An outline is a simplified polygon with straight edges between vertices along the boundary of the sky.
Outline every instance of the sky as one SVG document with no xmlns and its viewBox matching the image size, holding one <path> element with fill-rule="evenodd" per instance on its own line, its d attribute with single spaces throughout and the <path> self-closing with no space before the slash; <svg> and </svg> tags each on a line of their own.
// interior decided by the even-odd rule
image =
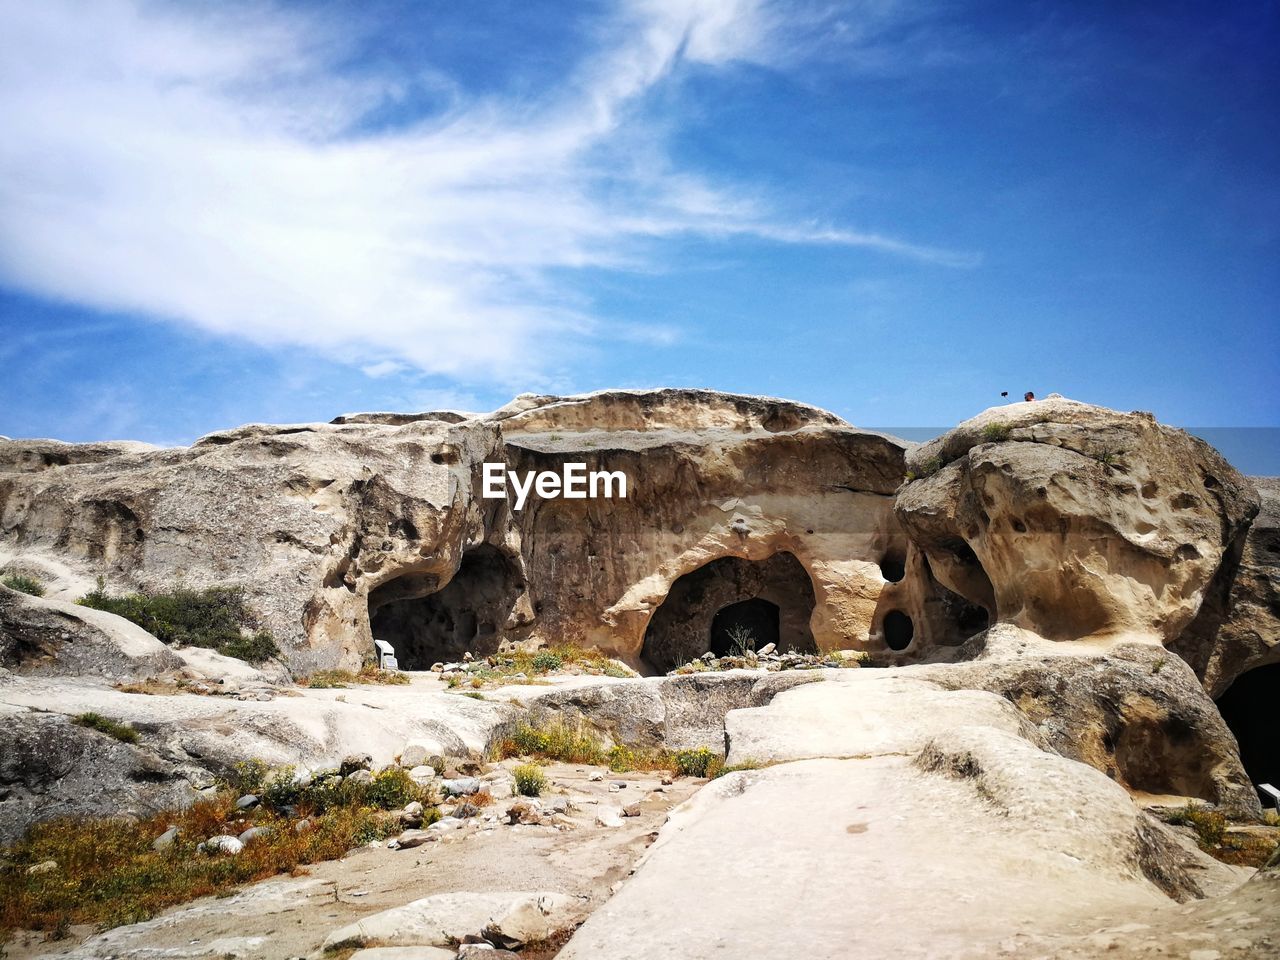
<svg viewBox="0 0 1280 960">
<path fill-rule="evenodd" d="M 0 0 L 0 435 L 181 443 L 244 422 L 311 422 L 363 410 L 495 409 L 520 392 L 571 393 L 615 387 L 690 386 L 786 397 L 822 406 L 861 426 L 941 429 L 1028 389 L 1154 414 L 1173 425 L 1219 429 L 1225 452 L 1251 473 L 1280 471 L 1280 6 L 1271 2 L 945 2 L 881 0 L 583 0 L 200 2 Z"/>
</svg>

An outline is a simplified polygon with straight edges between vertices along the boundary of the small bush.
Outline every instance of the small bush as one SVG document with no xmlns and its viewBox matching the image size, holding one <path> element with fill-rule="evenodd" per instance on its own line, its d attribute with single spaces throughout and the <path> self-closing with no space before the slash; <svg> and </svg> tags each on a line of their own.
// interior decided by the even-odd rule
<svg viewBox="0 0 1280 960">
<path fill-rule="evenodd" d="M 684 776 L 706 777 L 713 764 L 720 758 L 707 747 L 677 751 L 673 756 L 676 772 Z"/>
<path fill-rule="evenodd" d="M 422 788 L 415 782 L 407 771 L 399 767 L 390 767 L 373 775 L 373 781 L 366 786 L 365 799 L 369 805 L 385 809 L 398 809 L 413 801 L 421 798 Z"/>
<path fill-rule="evenodd" d="M 1117 448 L 1104 444 L 1102 445 L 1097 445 L 1091 455 L 1095 460 L 1105 467 L 1109 469 L 1118 464 L 1123 452 Z"/>
<path fill-rule="evenodd" d="M 1202 850 L 1221 861 L 1233 865 L 1260 867 L 1276 852 L 1277 844 L 1274 839 L 1258 835 L 1228 832 L 1228 819 L 1221 812 L 1192 804 L 1165 816 L 1168 822 L 1191 827 Z"/>
<path fill-rule="evenodd" d="M 400 671 L 385 670 L 370 664 L 362 667 L 356 677 L 356 681 L 362 683 L 389 685 L 405 685 L 410 683 L 409 677 Z"/>
<path fill-rule="evenodd" d="M 727 630 L 728 639 L 738 656 L 746 657 L 755 653 L 757 642 L 755 634 L 750 628 L 741 624 L 735 624 Z"/>
<path fill-rule="evenodd" d="M 549 651 L 540 651 L 532 657 L 531 666 L 535 672 L 544 673 L 561 669 L 563 665 L 563 660 L 561 656 Z"/>
<path fill-rule="evenodd" d="M 981 431 L 981 436 L 984 442 L 993 443 L 1003 442 L 1008 439 L 1011 431 L 1011 425 L 1004 423 L 992 423 L 983 427 Z"/>
<path fill-rule="evenodd" d="M 218 646 L 217 651 L 224 655 L 240 659 L 256 665 L 277 656 L 281 652 L 270 631 L 260 630 L 250 636 L 241 635 Z"/>
<path fill-rule="evenodd" d="M 249 794 L 259 795 L 263 793 L 270 769 L 266 763 L 260 759 L 254 758 L 236 762 L 231 772 L 224 779 L 225 784 L 238 795 Z"/>
<path fill-rule="evenodd" d="M 0 583 L 12 590 L 33 596 L 40 597 L 44 595 L 45 591 L 43 587 L 38 581 L 31 577 L 19 574 L 9 574 L 0 579 Z"/>
<path fill-rule="evenodd" d="M 513 771 L 514 780 L 517 793 L 524 796 L 538 797 L 547 785 L 547 780 L 540 767 L 531 763 L 518 766 Z"/>
<path fill-rule="evenodd" d="M 136 730 L 131 727 L 93 712 L 86 712 L 75 717 L 72 722 L 79 726 L 106 734 L 121 742 L 133 744 L 139 741 L 139 735 Z"/>
<path fill-rule="evenodd" d="M 261 802 L 270 809 L 279 810 L 297 804 L 303 795 L 304 785 L 298 781 L 295 767 L 290 764 L 274 769 L 269 775 L 262 775 L 258 781 L 258 789 L 245 791 L 259 796 Z M 254 762 L 265 767 L 261 760 Z"/>
<path fill-rule="evenodd" d="M 137 593 L 121 596 L 111 596 L 106 592 L 104 581 L 100 577 L 96 588 L 77 601 L 81 605 L 110 612 L 138 624 L 166 644 L 212 648 L 226 655 L 259 662 L 279 653 L 278 648 L 269 631 L 259 630 L 247 637 L 244 631 L 256 628 L 256 620 L 249 608 L 243 587 L 215 587 L 199 590 L 180 588 L 168 593 Z"/>
<path fill-rule="evenodd" d="M 760 769 L 762 765 L 757 761 L 750 759 L 738 764 L 726 765 L 721 758 L 716 757 L 708 771 L 708 776 L 712 779 L 716 779 L 730 773 Z"/>
<path fill-rule="evenodd" d="M 922 464 L 919 470 L 908 471 L 905 476 L 906 482 L 912 482 L 916 480 L 928 478 L 939 472 L 943 468 L 944 464 L 940 457 L 935 456 L 929 459 Z"/>
</svg>

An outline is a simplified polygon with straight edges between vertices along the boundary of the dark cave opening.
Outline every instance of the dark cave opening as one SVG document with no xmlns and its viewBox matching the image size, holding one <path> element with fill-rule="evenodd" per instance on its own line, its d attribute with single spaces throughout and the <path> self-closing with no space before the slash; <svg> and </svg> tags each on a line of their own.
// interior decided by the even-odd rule
<svg viewBox="0 0 1280 960">
<path fill-rule="evenodd" d="M 898 651 L 905 650 L 910 644 L 914 635 L 914 624 L 910 617 L 901 611 L 893 610 L 885 614 L 882 624 L 882 628 L 886 644 L 891 650 Z"/>
<path fill-rule="evenodd" d="M 478 657 L 495 653 L 522 586 L 516 565 L 498 549 L 485 543 L 466 552 L 456 573 L 441 590 L 434 576 L 410 574 L 385 583 L 370 594 L 370 622 L 373 638 L 389 642 L 394 648 L 401 670 L 427 670 L 435 663 L 460 659 L 467 651 Z"/>
<path fill-rule="evenodd" d="M 753 633 L 748 642 L 756 649 L 772 641 L 781 651 L 817 652 L 809 622 L 816 601 L 813 586 L 806 569 L 793 554 L 784 551 L 758 562 L 735 557 L 721 557 L 677 579 L 649 622 L 640 656 L 655 672 L 664 673 L 708 652 L 718 655 L 735 652 L 738 645 L 730 634 L 743 638 L 743 630 Z"/>
<path fill-rule="evenodd" d="M 1280 692 L 1280 663 L 1253 668 L 1238 677 L 1217 701 L 1219 711 L 1238 741 L 1242 763 L 1251 781 L 1256 785 L 1264 783 L 1280 788 L 1280 739 L 1277 735 L 1277 697 Z M 1260 799 L 1267 805 L 1273 805 L 1275 801 L 1259 792 Z"/>
<path fill-rule="evenodd" d="M 717 656 L 736 655 L 747 649 L 754 651 L 770 643 L 778 644 L 780 634 L 780 609 L 777 604 L 761 598 L 753 598 L 728 605 L 720 609 L 712 619 L 710 639 L 710 651 Z"/>
<path fill-rule="evenodd" d="M 890 583 L 901 582 L 906 576 L 906 560 L 905 555 L 895 552 L 891 552 L 881 559 L 879 565 L 883 578 Z"/>
</svg>

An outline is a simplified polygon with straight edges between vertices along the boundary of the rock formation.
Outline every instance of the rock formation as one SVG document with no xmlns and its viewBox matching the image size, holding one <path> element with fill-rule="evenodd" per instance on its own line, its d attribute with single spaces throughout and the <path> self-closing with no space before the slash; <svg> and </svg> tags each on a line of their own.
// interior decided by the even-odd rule
<svg viewBox="0 0 1280 960">
<path fill-rule="evenodd" d="M 1173 642 L 1195 618 L 1211 582 L 1258 512 L 1258 496 L 1246 480 L 1204 441 L 1159 424 L 1149 414 L 1124 414 L 1058 398 L 993 408 L 913 451 L 907 461 L 912 480 L 897 497 L 896 512 L 914 543 L 923 551 L 931 572 L 944 586 L 987 610 L 995 621 L 1014 624 L 1048 639 L 1061 641 L 1134 639 Z"/>
<path fill-rule="evenodd" d="M 607 392 L 577 397 L 523 396 L 494 413 L 355 414 L 324 424 L 243 427 L 205 436 L 190 448 L 161 450 L 141 444 L 0 440 L 0 566 L 33 572 L 51 588 L 47 602 L 0 596 L 4 664 L 26 671 L 128 673 L 159 666 L 167 651 L 117 619 L 65 605 L 103 577 L 110 592 L 232 585 L 243 587 L 259 622 L 274 633 L 294 674 L 371 661 L 374 635 L 391 643 L 406 669 L 495 651 L 502 642 L 569 642 L 596 647 L 641 669 L 664 671 L 701 653 L 769 642 L 797 650 L 864 649 L 884 664 L 970 657 L 962 643 L 994 623 L 1009 624 L 1045 640 L 1103 651 L 1123 642 L 1164 644 L 1189 661 L 1215 696 L 1246 670 L 1278 661 L 1275 485 L 1261 484 L 1270 504 L 1257 524 L 1258 493 L 1206 443 L 1139 413 L 1124 414 L 1059 398 L 993 408 L 919 448 L 849 426 L 827 412 L 792 402 L 688 390 Z M 629 479 L 626 499 L 531 497 L 524 506 L 482 496 L 485 462 L 522 475 L 580 463 L 589 471 L 619 471 Z"/>
<path fill-rule="evenodd" d="M 483 783 L 511 788 L 502 770 L 481 771 L 484 755 L 531 721 L 579 731 L 626 751 L 687 751 L 756 769 L 719 779 L 677 810 L 634 876 L 573 938 L 563 956 L 720 956 L 725 945 L 828 956 L 890 951 L 903 929 L 877 921 L 903 905 L 921 938 L 915 955 L 1081 955 L 1080 917 L 1156 915 L 1168 902 L 1211 895 L 1242 879 L 1144 809 L 1196 800 L 1254 822 L 1261 811 L 1251 783 L 1278 779 L 1269 709 L 1280 658 L 1278 483 L 1246 480 L 1205 443 L 1140 413 L 1125 414 L 1058 398 L 991 409 L 922 447 L 852 427 L 827 412 L 792 402 L 686 389 L 520 397 L 495 413 L 350 414 L 326 424 L 237 427 L 181 448 L 0 439 L 0 572 L 39 580 L 42 599 L 0 585 L 0 707 L 10 747 L 0 758 L 0 839 L 13 840 L 33 821 L 63 814 L 142 814 L 200 798 L 247 757 L 316 771 L 362 757 L 348 778 L 398 763 L 413 780 L 470 796 Z M 171 647 L 121 617 L 70 603 L 103 582 L 108 592 L 242 587 L 255 628 L 269 629 L 284 649 L 260 669 L 198 647 Z M 424 827 L 422 812 L 388 850 L 459 841 L 497 830 L 620 829 L 644 804 L 602 782 L 603 805 L 574 821 L 569 797 L 519 801 L 503 818 L 457 796 L 452 815 Z M 618 664 L 536 686 L 521 672 L 487 700 L 483 672 L 546 644 L 592 647 L 652 676 L 635 677 Z M 395 905 L 331 932 L 334 943 L 384 942 L 438 948 L 443 897 Z M 486 496 L 489 463 L 518 478 L 580 470 L 626 476 L 626 497 Z M 560 934 L 543 914 L 580 915 L 540 881 L 501 931 L 496 904 L 473 902 L 490 946 Z M 301 689 L 290 682 L 321 669 L 371 664 L 377 639 L 389 642 L 414 681 L 406 686 Z M 672 885 L 708 892 L 706 917 L 668 923 Z M 1270 872 L 1232 894 L 1247 905 L 1275 888 Z M 858 874 L 861 894 L 851 906 L 843 876 Z M 935 904 L 938 886 L 968 893 Z"/>
<path fill-rule="evenodd" d="M 19 558 L 29 566 L 69 567 L 78 589 L 104 575 L 111 590 L 243 584 L 262 623 L 284 642 L 294 671 L 356 665 L 373 656 L 371 622 L 420 669 L 463 652 L 491 653 L 502 640 L 540 639 L 593 644 L 640 666 L 648 621 L 678 579 L 724 557 L 762 564 L 783 550 L 794 557 L 812 583 L 795 583 L 775 597 L 779 617 L 822 648 L 866 645 L 879 626 L 875 618 L 887 585 L 879 562 L 905 555 L 906 543 L 892 515 L 892 495 L 902 476 L 904 445 L 801 404 L 696 391 L 667 390 L 648 393 L 613 392 L 573 398 L 523 397 L 491 415 L 350 415 L 327 424 L 275 427 L 256 425 L 206 436 L 188 449 L 156 450 L 133 444 L 68 445 L 47 441 L 0 442 L 0 560 Z M 627 499 L 533 499 L 523 511 L 480 495 L 484 462 L 499 462 L 514 472 L 560 470 L 568 461 L 627 474 Z"/>
</svg>

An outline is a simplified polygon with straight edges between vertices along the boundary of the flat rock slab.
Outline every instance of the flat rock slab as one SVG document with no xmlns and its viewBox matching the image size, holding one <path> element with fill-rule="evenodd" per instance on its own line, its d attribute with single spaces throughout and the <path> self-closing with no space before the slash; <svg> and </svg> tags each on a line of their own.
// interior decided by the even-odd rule
<svg viewBox="0 0 1280 960">
<path fill-rule="evenodd" d="M 1016 736 L 969 727 L 945 751 L 958 755 L 972 752 L 982 773 L 979 781 L 922 769 L 908 757 L 886 756 L 857 760 L 808 760 L 723 777 L 676 811 L 634 876 L 584 924 L 560 955 L 560 960 L 753 957 L 864 958 L 988 957 L 1011 936 L 1092 929 L 1125 911 L 1172 904 L 1127 861 L 1135 810 L 1123 791 L 1090 768 L 1043 753 Z M 1009 769 L 1026 778 L 1016 802 L 1044 793 L 1025 816 L 1000 802 L 1010 784 Z M 1060 821 L 1054 829 L 1041 829 L 1045 816 Z"/>
<path fill-rule="evenodd" d="M 782 691 L 766 706 L 733 710 L 725 716 L 725 729 L 729 746 L 727 761 L 731 765 L 747 763 L 773 763 L 812 758 L 864 757 L 917 752 L 932 736 L 960 726 L 981 725 L 1018 735 L 1026 726 L 1017 711 L 1005 698 L 991 692 L 967 690 L 949 691 L 923 678 L 905 675 L 909 669 L 892 673 L 872 669 L 824 671 L 825 680 Z"/>
</svg>

